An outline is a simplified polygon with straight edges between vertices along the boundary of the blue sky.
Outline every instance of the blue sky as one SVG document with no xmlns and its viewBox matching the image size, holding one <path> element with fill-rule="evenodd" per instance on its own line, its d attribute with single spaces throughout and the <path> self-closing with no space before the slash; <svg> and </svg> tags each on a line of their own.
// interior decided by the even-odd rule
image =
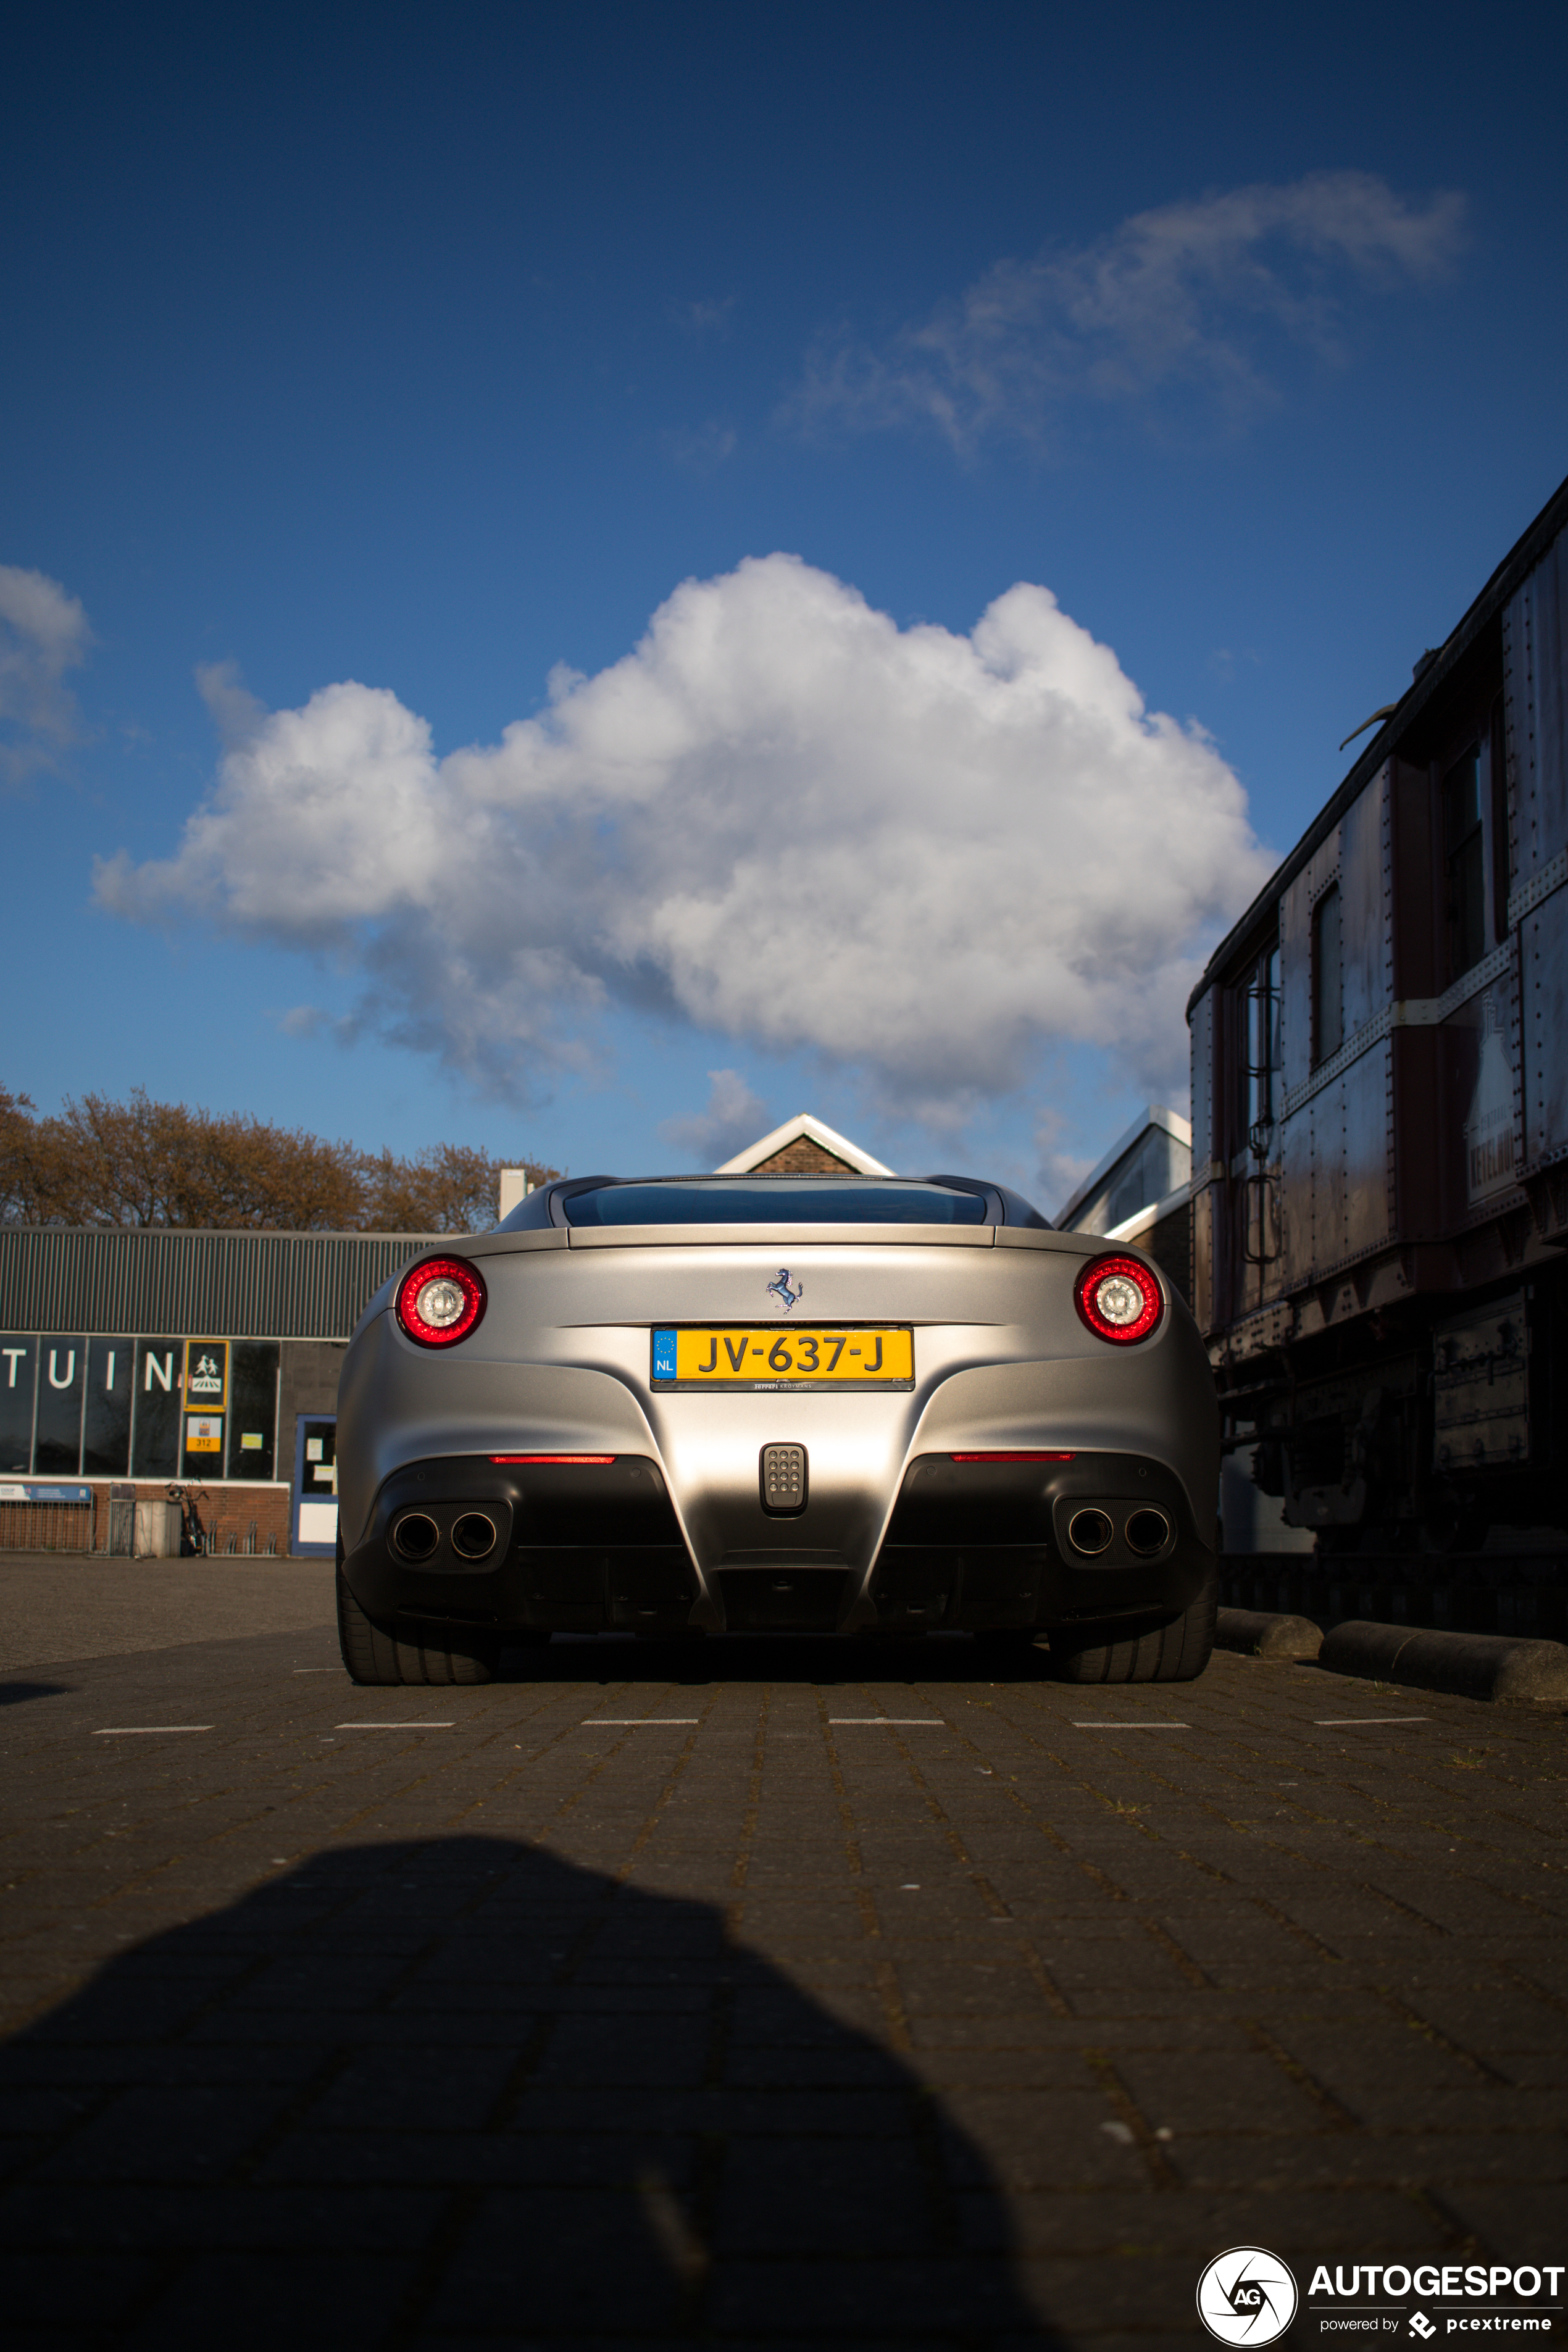
<svg viewBox="0 0 1568 2352">
<path fill-rule="evenodd" d="M 1562 9 L 1251 8 L 789 7 L 54 9 L 14 30 L 0 105 L 5 234 L 0 331 L 0 751 L 8 868 L 4 1079 L 50 1108 L 68 1092 L 149 1090 L 409 1150 L 447 1137 L 584 1171 L 697 1165 L 809 1107 L 900 1166 L 987 1168 L 1055 1205 L 1147 1096 L 1180 1088 L 1180 1003 L 1190 971 L 1344 772 L 1339 739 L 1405 684 L 1568 468 Z"/>
</svg>

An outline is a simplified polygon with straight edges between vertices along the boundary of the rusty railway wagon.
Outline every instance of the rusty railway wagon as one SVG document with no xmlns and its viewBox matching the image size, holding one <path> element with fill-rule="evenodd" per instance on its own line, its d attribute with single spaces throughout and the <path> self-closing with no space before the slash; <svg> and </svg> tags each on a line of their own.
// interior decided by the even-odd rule
<svg viewBox="0 0 1568 2352">
<path fill-rule="evenodd" d="M 1329 1555 L 1469 1553 L 1568 1548 L 1568 482 L 1517 544 L 1441 648 L 1428 654 L 1332 799 L 1213 958 L 1192 999 L 1194 1309 L 1216 1371 L 1227 1448 L 1250 1453 L 1255 1484 Z"/>
</svg>

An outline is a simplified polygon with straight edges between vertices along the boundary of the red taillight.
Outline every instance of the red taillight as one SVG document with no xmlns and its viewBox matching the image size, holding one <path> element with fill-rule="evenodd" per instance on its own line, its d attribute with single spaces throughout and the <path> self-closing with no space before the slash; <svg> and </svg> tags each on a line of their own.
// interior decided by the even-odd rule
<svg viewBox="0 0 1568 2352">
<path fill-rule="evenodd" d="M 949 1458 L 955 1463 L 1001 1463 L 1071 1462 L 1075 1457 L 1072 1452 L 1030 1450 L 994 1450 L 990 1451 L 952 1453 Z"/>
<path fill-rule="evenodd" d="M 470 1335 L 483 1318 L 487 1302 L 486 1287 L 477 1269 L 468 1262 L 452 1256 L 437 1256 L 419 1262 L 401 1279 L 396 1295 L 396 1316 L 407 1337 L 425 1347 L 440 1348 L 450 1346 Z"/>
<path fill-rule="evenodd" d="M 497 1454 L 489 1457 L 492 1464 L 504 1465 L 585 1465 L 605 1466 L 614 1464 L 617 1457 L 610 1454 L 545 1453 L 522 1453 L 519 1454 Z"/>
<path fill-rule="evenodd" d="M 1152 1332 L 1162 1318 L 1163 1304 L 1159 1285 L 1151 1270 L 1138 1259 L 1123 1255 L 1110 1255 L 1095 1260 L 1081 1273 L 1075 1288 L 1075 1304 L 1084 1324 L 1096 1336 L 1112 1344 L 1124 1345 L 1142 1340 Z"/>
</svg>

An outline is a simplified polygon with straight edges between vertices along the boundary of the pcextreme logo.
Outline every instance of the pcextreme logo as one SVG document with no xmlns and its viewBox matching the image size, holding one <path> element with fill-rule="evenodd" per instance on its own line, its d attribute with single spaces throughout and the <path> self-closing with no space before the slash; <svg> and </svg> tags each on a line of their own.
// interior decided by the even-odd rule
<svg viewBox="0 0 1568 2352">
<path fill-rule="evenodd" d="M 1290 2270 L 1276 2254 L 1259 2247 L 1241 2246 L 1227 2250 L 1209 2262 L 1199 2281 L 1196 2298 L 1199 2315 L 1208 2332 L 1226 2346 L 1266 2346 L 1274 2342 L 1291 2323 L 1298 2305 L 1298 2288 Z"/>
</svg>

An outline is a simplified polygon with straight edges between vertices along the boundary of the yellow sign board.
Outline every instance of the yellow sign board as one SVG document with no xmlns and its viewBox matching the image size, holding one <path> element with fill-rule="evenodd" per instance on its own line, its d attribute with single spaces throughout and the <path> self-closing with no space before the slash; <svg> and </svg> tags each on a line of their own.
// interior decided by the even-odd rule
<svg viewBox="0 0 1568 2352">
<path fill-rule="evenodd" d="M 187 1412 L 224 1413 L 227 1403 L 229 1341 L 192 1339 L 185 1344 L 184 1400 Z"/>
</svg>

